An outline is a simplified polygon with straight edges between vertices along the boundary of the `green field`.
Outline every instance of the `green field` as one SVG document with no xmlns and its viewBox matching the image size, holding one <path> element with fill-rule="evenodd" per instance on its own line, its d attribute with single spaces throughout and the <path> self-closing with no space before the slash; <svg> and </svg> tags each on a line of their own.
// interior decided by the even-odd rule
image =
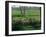
<svg viewBox="0 0 46 37">
<path fill-rule="evenodd" d="M 26 9 L 25 10 L 25 14 L 22 16 L 20 8 L 12 8 L 12 30 L 14 31 L 18 30 L 16 31 L 21 30 L 37 30 L 41 29 L 40 16 L 40 7 L 31 7 Z M 24 12 L 24 11 L 23 10 L 23 12 Z M 17 22 L 17 23 L 16 24 L 16 22 Z"/>
</svg>

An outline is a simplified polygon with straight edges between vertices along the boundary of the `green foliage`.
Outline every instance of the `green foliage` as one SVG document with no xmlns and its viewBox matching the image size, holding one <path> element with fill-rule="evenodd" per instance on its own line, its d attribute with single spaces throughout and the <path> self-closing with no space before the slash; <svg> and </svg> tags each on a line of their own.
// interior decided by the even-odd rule
<svg viewBox="0 0 46 37">
<path fill-rule="evenodd" d="M 32 7 L 28 8 L 25 10 L 25 15 L 23 17 L 19 8 L 16 8 L 12 9 L 12 29 L 13 31 L 24 30 L 37 30 L 41 29 L 41 25 L 40 14 L 40 8 L 34 7 L 36 8 L 30 8 Z"/>
<path fill-rule="evenodd" d="M 41 24 L 40 21 L 37 21 L 35 19 L 28 19 L 28 22 L 27 21 L 25 21 L 26 19 L 22 23 L 22 20 L 19 20 L 16 22 L 16 21 L 13 21 L 13 26 L 12 27 L 13 29 L 11 29 L 16 31 L 16 30 L 39 30 L 39 29 L 42 29 L 40 28 L 41 27 L 40 24 Z M 24 22 L 25 21 L 25 22 Z"/>
</svg>

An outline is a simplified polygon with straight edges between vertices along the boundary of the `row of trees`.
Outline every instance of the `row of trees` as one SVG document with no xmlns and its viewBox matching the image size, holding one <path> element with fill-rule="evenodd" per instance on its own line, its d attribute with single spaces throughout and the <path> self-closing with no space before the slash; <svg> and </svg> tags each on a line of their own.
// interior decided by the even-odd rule
<svg viewBox="0 0 46 37">
<path fill-rule="evenodd" d="M 25 16 L 27 9 L 28 11 L 31 10 L 39 10 L 40 8 L 41 7 L 36 7 L 24 6 L 21 6 L 17 7 L 13 7 L 14 10 L 17 11 L 15 10 L 20 11 L 21 15 L 21 16 Z"/>
<path fill-rule="evenodd" d="M 25 14 L 26 10 L 32 9 L 30 8 L 32 7 L 24 6 L 21 6 L 17 7 L 13 7 L 14 10 L 20 11 L 21 15 L 21 16 L 25 16 L 26 12 Z"/>
</svg>

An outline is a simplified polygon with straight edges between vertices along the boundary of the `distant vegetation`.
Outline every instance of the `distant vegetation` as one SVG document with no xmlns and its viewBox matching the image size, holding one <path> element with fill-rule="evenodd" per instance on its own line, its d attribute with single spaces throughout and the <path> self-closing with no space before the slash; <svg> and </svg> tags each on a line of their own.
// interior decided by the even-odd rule
<svg viewBox="0 0 46 37">
<path fill-rule="evenodd" d="M 41 29 L 41 25 L 40 14 L 40 7 L 32 7 L 24 6 L 20 6 L 22 7 L 17 7 L 13 8 L 12 6 L 12 29 L 13 31 L 24 30 L 37 30 Z"/>
</svg>

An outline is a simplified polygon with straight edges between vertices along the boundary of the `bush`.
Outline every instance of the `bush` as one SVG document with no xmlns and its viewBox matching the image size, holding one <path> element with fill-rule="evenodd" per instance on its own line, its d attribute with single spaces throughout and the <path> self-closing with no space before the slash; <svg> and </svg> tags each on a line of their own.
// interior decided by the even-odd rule
<svg viewBox="0 0 46 37">
<path fill-rule="evenodd" d="M 30 19 L 18 20 L 13 20 L 12 23 L 12 30 L 22 30 L 31 29 L 32 28 L 32 30 L 39 29 L 41 29 L 40 26 L 41 28 L 41 24 L 40 21 L 38 21 L 34 19 L 28 18 Z M 30 27 L 28 27 L 29 25 Z M 31 27 L 31 26 L 32 26 L 33 27 Z M 26 27 L 26 28 L 25 29 L 25 27 Z"/>
</svg>

